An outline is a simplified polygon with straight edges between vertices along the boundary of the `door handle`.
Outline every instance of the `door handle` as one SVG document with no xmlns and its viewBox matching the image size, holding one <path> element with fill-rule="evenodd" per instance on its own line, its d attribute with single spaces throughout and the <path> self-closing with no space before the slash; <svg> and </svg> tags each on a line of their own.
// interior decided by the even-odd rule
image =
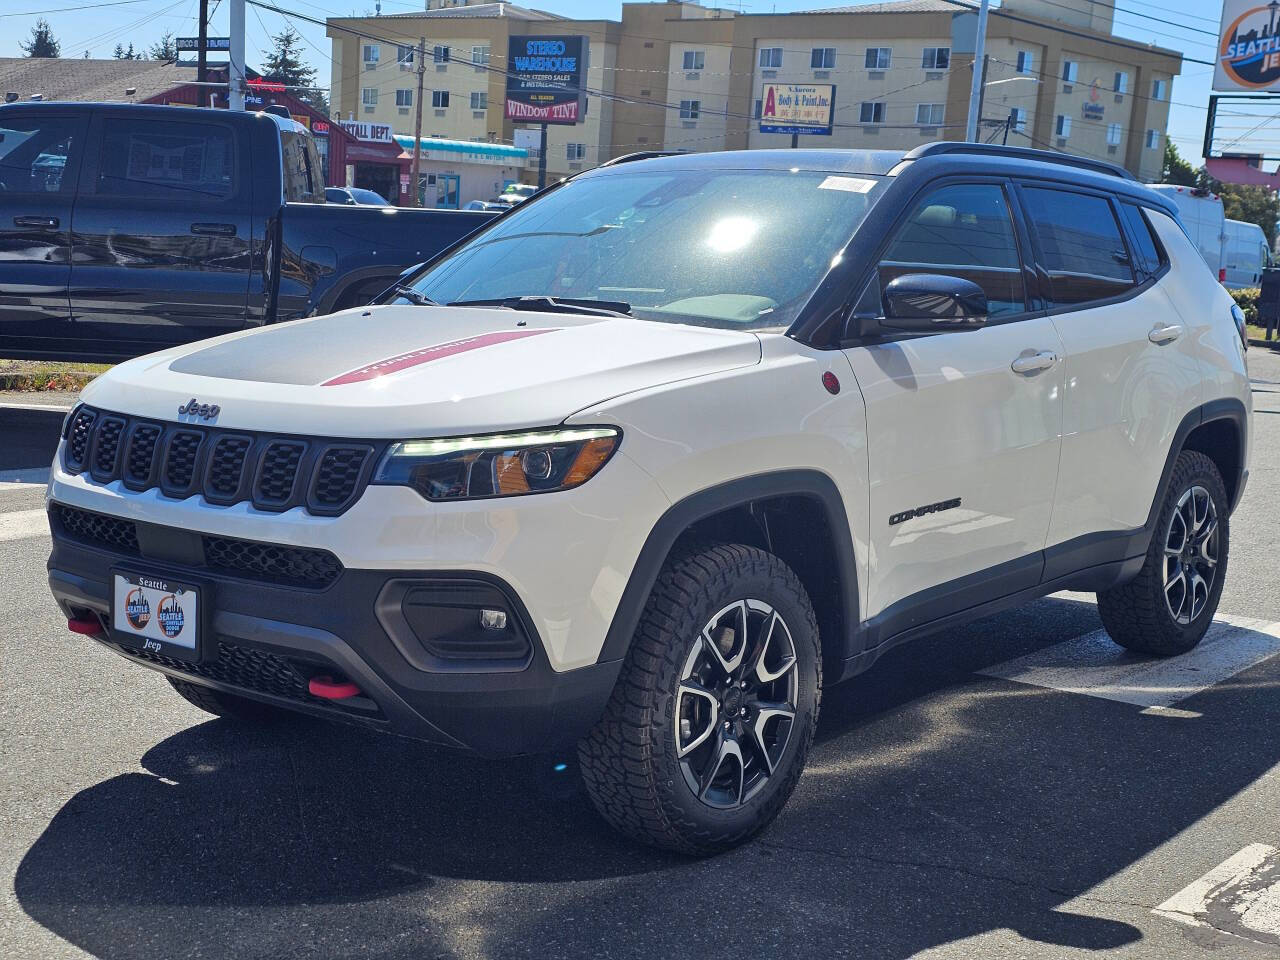
<svg viewBox="0 0 1280 960">
<path fill-rule="evenodd" d="M 1011 363 L 1011 369 L 1018 374 L 1029 374 L 1050 368 L 1060 360 L 1057 354 L 1050 351 L 1043 351 L 1033 354 L 1019 357 Z"/>
<path fill-rule="evenodd" d="M 13 219 L 15 226 L 24 227 L 30 227 L 48 229 L 56 229 L 59 225 L 60 221 L 58 217 L 35 216 L 15 216 Z"/>
<path fill-rule="evenodd" d="M 190 227 L 190 233 L 198 235 L 227 236 L 235 236 L 237 231 L 235 224 L 227 223 L 193 223 Z"/>
<path fill-rule="evenodd" d="M 1148 338 L 1152 343 L 1159 344 L 1171 342 L 1181 336 L 1184 328 L 1180 325 L 1166 325 L 1154 329 L 1148 334 Z"/>
</svg>

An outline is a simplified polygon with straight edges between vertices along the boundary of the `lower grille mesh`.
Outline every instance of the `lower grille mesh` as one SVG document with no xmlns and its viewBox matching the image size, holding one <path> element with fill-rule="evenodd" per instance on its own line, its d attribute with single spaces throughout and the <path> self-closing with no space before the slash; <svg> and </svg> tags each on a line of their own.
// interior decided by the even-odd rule
<svg viewBox="0 0 1280 960">
<path fill-rule="evenodd" d="M 132 657 L 189 674 L 200 676 L 223 683 L 293 700 L 315 702 L 308 692 L 307 681 L 285 660 L 273 654 L 245 647 L 220 637 L 217 642 L 218 657 L 198 664 L 131 648 L 122 648 Z"/>
</svg>

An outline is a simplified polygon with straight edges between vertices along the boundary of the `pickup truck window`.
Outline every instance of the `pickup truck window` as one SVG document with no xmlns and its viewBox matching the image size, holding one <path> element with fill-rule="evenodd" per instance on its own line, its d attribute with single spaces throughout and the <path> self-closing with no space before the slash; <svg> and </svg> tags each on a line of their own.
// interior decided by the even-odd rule
<svg viewBox="0 0 1280 960">
<path fill-rule="evenodd" d="M 24 117 L 10 120 L 0 126 L 0 190 L 10 193 L 53 193 L 74 191 L 76 185 L 63 175 L 73 149 L 80 149 L 74 134 L 76 124 L 72 119 L 55 117 Z"/>
<path fill-rule="evenodd" d="M 320 174 L 320 165 L 314 143 L 308 136 L 290 131 L 281 131 L 285 200 L 295 202 L 325 202 L 324 187 Z"/>
<path fill-rule="evenodd" d="M 231 130 L 221 125 L 171 122 L 119 118 L 104 126 L 97 190 L 101 194 L 129 197 L 163 198 L 196 200 L 228 198 L 237 192 L 234 138 Z"/>
</svg>

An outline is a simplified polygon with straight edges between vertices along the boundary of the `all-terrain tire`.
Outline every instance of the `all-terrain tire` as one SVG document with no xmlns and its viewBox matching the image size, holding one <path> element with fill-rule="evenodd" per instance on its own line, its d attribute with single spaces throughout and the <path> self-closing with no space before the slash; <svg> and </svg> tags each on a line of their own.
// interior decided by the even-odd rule
<svg viewBox="0 0 1280 960">
<path fill-rule="evenodd" d="M 756 547 L 732 544 L 698 547 L 669 561 L 657 578 L 604 716 L 579 746 L 579 763 L 586 789 L 598 811 L 614 828 L 643 843 L 692 855 L 708 855 L 739 844 L 770 823 L 788 799 L 801 775 L 817 722 L 821 690 L 821 662 L 818 629 L 810 600 L 798 578 L 782 560 Z M 782 618 L 795 651 L 795 713 L 789 735 L 771 772 L 752 795 L 739 788 L 741 805 L 731 810 L 706 805 L 688 780 L 677 753 L 679 685 L 705 625 L 723 609 L 748 599 L 766 603 Z"/>
<path fill-rule="evenodd" d="M 240 722 L 266 723 L 282 718 L 287 711 L 253 700 L 166 675 L 167 680 L 179 695 L 198 708 L 216 716 Z"/>
<path fill-rule="evenodd" d="M 1178 456 L 1167 487 L 1143 567 L 1133 580 L 1121 586 L 1097 594 L 1099 612 L 1105 628 L 1115 642 L 1132 651 L 1162 657 L 1184 653 L 1195 647 L 1203 637 L 1217 608 L 1227 570 L 1229 539 L 1229 503 L 1224 483 L 1214 462 L 1203 453 L 1183 450 Z M 1202 609 L 1187 623 L 1179 623 L 1171 612 L 1165 598 L 1166 545 L 1173 515 L 1184 495 L 1195 487 L 1206 489 L 1212 500 L 1218 526 L 1215 576 Z"/>
</svg>

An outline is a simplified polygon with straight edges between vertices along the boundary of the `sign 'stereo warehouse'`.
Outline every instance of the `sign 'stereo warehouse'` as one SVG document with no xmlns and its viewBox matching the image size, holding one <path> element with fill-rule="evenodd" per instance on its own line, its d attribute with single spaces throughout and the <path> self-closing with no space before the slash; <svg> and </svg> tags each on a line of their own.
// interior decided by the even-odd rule
<svg viewBox="0 0 1280 960">
<path fill-rule="evenodd" d="M 509 43 L 505 105 L 505 118 L 515 121 L 549 124 L 577 124 L 585 115 L 585 96 L 582 86 L 582 77 L 586 67 L 587 40 L 581 36 L 511 36 Z"/>
</svg>

